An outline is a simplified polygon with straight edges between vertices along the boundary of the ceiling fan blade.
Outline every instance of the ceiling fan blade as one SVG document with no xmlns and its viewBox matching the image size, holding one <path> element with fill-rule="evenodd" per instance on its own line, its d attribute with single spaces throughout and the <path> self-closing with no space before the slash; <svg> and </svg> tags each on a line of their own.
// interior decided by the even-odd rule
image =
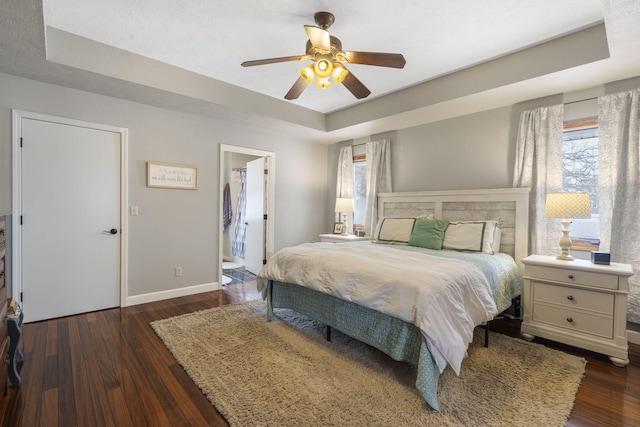
<svg viewBox="0 0 640 427">
<path fill-rule="evenodd" d="M 348 74 L 342 83 L 357 99 L 362 99 L 367 97 L 371 92 L 360 80 L 355 77 L 350 70 Z"/>
<path fill-rule="evenodd" d="M 272 58 L 257 60 L 246 61 L 241 64 L 241 66 L 246 67 L 262 65 L 277 63 L 283 62 L 304 60 L 312 58 L 307 55 L 298 55 L 296 56 L 292 56 Z"/>
<path fill-rule="evenodd" d="M 291 88 L 285 96 L 284 98 L 288 100 L 290 100 L 297 99 L 304 90 L 308 85 L 307 81 L 301 77 L 298 78 L 298 79 Z"/>
<path fill-rule="evenodd" d="M 406 61 L 402 54 L 370 52 L 344 52 L 347 61 L 352 64 L 359 64 L 379 66 L 395 68 L 404 68 Z"/>
<path fill-rule="evenodd" d="M 307 33 L 309 40 L 314 47 L 329 51 L 331 50 L 330 36 L 328 31 L 318 27 L 306 25 L 304 27 Z"/>
</svg>

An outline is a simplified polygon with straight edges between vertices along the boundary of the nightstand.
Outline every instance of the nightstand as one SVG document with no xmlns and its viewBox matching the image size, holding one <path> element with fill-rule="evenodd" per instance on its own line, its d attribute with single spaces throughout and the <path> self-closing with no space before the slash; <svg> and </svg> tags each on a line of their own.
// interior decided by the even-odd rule
<svg viewBox="0 0 640 427">
<path fill-rule="evenodd" d="M 371 240 L 367 237 L 360 237 L 353 235 L 328 234 L 327 234 L 320 234 L 319 237 L 321 242 L 343 243 L 350 242 L 362 241 Z"/>
<path fill-rule="evenodd" d="M 525 339 L 530 340 L 537 336 L 607 355 L 615 366 L 624 367 L 629 363 L 626 330 L 626 319 L 628 284 L 628 278 L 634 274 L 632 268 L 629 264 L 612 263 L 608 265 L 598 265 L 585 260 L 563 261 L 550 256 L 531 255 L 521 261 L 525 264 L 524 283 L 524 314 L 521 332 Z"/>
</svg>

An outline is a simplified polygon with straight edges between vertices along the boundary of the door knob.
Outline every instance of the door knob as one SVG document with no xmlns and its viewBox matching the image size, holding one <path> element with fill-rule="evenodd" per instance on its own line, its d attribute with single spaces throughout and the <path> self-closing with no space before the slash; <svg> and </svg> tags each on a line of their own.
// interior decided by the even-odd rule
<svg viewBox="0 0 640 427">
<path fill-rule="evenodd" d="M 103 233 L 106 233 L 114 235 L 118 233 L 118 230 L 115 228 L 111 228 L 113 229 L 103 231 Z"/>
</svg>

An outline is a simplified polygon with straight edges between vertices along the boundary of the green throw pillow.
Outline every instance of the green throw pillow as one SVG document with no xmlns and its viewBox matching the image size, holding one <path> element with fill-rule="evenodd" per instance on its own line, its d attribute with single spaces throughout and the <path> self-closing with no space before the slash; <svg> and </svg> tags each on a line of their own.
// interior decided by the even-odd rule
<svg viewBox="0 0 640 427">
<path fill-rule="evenodd" d="M 430 219 L 425 219 L 419 218 L 416 222 L 411 236 L 408 245 L 437 250 L 441 250 L 445 232 L 450 222 L 446 220 Z"/>
</svg>

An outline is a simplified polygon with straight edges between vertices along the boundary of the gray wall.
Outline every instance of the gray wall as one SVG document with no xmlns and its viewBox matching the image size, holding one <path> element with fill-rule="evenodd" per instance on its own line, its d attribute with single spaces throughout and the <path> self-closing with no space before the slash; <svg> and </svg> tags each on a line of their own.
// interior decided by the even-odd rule
<svg viewBox="0 0 640 427">
<path fill-rule="evenodd" d="M 354 143 L 347 141 L 327 147 L 252 128 L 170 111 L 112 98 L 0 74 L 0 210 L 11 210 L 11 108 L 129 128 L 129 203 L 140 206 L 140 216 L 130 217 L 129 284 L 131 296 L 212 282 L 216 281 L 220 256 L 217 249 L 220 209 L 218 205 L 219 142 L 276 152 L 275 249 L 308 241 L 317 241 L 317 234 L 330 232 L 334 217 L 336 163 L 340 146 Z M 525 110 L 567 101 L 567 95 L 559 95 L 359 139 L 354 142 L 360 143 L 384 137 L 392 139 L 393 191 L 511 187 L 516 132 L 520 113 Z M 145 164 L 148 160 L 196 165 L 199 169 L 199 188 L 196 192 L 145 188 Z M 593 88 L 598 93 L 610 93 L 640 87 L 640 77 Z M 185 273 L 180 279 L 173 276 L 173 267 L 182 265 Z"/>
<path fill-rule="evenodd" d="M 640 76 L 569 94 L 560 94 L 543 98 L 534 99 L 514 105 L 471 114 L 369 137 L 363 142 L 389 137 L 392 141 L 391 152 L 393 191 L 451 190 L 456 189 L 482 189 L 512 187 L 513 170 L 518 123 L 521 112 L 538 107 L 573 102 L 565 107 L 565 118 L 571 120 L 597 115 L 597 101 L 591 98 L 587 101 L 572 103 L 576 101 L 640 87 Z M 326 228 L 330 225 L 334 218 L 331 201 L 335 201 L 335 182 L 337 162 L 340 146 L 361 143 L 363 140 L 338 142 L 329 148 L 329 160 Z"/>
<path fill-rule="evenodd" d="M 0 210 L 11 210 L 11 109 L 15 109 L 129 128 L 129 204 L 139 206 L 140 216 L 129 218 L 129 296 L 137 295 L 215 282 L 221 257 L 218 253 L 218 234 L 220 217 L 219 194 L 219 143 L 275 152 L 275 249 L 318 239 L 317 235 L 325 231 L 327 147 L 254 128 L 240 126 L 221 121 L 174 112 L 118 99 L 0 74 Z M 199 186 L 197 191 L 146 188 L 146 161 L 155 161 L 198 166 Z M 174 266 L 183 266 L 183 277 L 174 277 Z"/>
</svg>

